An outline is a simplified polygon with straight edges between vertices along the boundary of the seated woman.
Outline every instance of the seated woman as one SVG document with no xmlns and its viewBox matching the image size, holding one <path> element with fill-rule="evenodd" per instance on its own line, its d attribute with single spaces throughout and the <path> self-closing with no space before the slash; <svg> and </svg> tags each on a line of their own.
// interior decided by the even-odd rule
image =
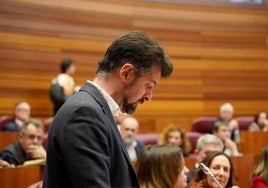
<svg viewBox="0 0 268 188">
<path fill-rule="evenodd" d="M 179 127 L 181 126 L 171 124 L 170 126 L 166 127 L 162 134 L 161 135 L 160 140 L 157 142 L 160 144 L 168 144 L 179 147 L 182 149 L 183 156 L 188 156 L 190 151 L 191 151 L 191 145 L 189 140 L 185 132 Z"/>
<path fill-rule="evenodd" d="M 213 175 L 223 188 L 231 187 L 234 188 L 238 188 L 238 186 L 233 186 L 234 182 L 234 170 L 232 162 L 229 156 L 224 153 L 220 151 L 216 152 L 211 152 L 200 162 L 207 166 Z M 195 171 L 195 172 L 194 176 L 189 185 L 189 188 L 217 188 L 219 187 L 217 183 L 209 176 L 205 173 L 203 172 L 201 168 L 200 168 Z"/>
<path fill-rule="evenodd" d="M 254 120 L 255 121 L 251 123 L 248 129 L 250 131 L 264 131 L 264 132 L 268 131 L 268 124 L 267 113 L 262 111 L 255 115 Z"/>
<path fill-rule="evenodd" d="M 265 146 L 260 154 L 259 159 L 253 171 L 253 173 L 251 179 L 251 188 L 267 188 L 268 186 L 268 146 Z"/>
<path fill-rule="evenodd" d="M 140 188 L 185 188 L 187 185 L 187 178 L 186 174 L 188 173 L 188 168 L 185 166 L 183 157 L 180 149 L 181 148 L 165 144 L 167 145 L 148 145 L 143 148 L 140 154 L 138 159 L 136 168 L 137 174 L 140 184 Z"/>
</svg>

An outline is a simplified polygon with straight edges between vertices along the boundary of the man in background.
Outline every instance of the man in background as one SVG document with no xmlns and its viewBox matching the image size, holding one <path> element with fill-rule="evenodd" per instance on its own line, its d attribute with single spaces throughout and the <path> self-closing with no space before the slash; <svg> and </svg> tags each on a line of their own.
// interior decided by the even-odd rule
<svg viewBox="0 0 268 188">
<path fill-rule="evenodd" d="M 24 123 L 25 122 L 30 118 L 31 114 L 31 108 L 28 102 L 23 101 L 15 104 L 14 109 L 14 121 L 8 123 L 3 127 L 3 131 L 14 132 L 20 132 L 20 130 Z"/>
<path fill-rule="evenodd" d="M 219 121 L 214 126 L 212 131 L 214 135 L 221 139 L 224 145 L 224 153 L 228 155 L 229 156 L 238 156 L 241 154 L 238 151 L 236 143 L 231 139 L 231 131 L 228 123 L 227 122 L 223 122 Z"/>
<path fill-rule="evenodd" d="M 219 109 L 219 115 L 218 119 L 214 122 L 213 123 L 211 127 L 211 130 L 213 130 L 213 127 L 219 122 L 224 122 L 228 124 L 231 131 L 231 139 L 237 143 L 240 141 L 240 134 L 239 125 L 236 119 L 234 119 L 234 108 L 232 104 L 230 103 L 225 103 L 221 105 Z"/>
<path fill-rule="evenodd" d="M 187 175 L 187 179 L 188 183 L 189 183 L 194 175 L 195 170 L 199 168 L 199 164 L 205 157 L 209 152 L 218 151 L 223 151 L 223 148 L 224 146 L 222 142 L 217 136 L 210 134 L 205 134 L 198 138 L 196 148 L 194 152 L 194 154 L 196 162 L 194 166 L 190 169 Z"/>
<path fill-rule="evenodd" d="M 139 127 L 139 123 L 136 118 L 135 118 L 131 116 L 126 116 L 120 123 L 120 132 L 124 142 L 127 148 L 128 153 L 131 160 L 132 161 L 136 161 L 138 156 L 140 152 L 144 146 L 144 143 L 136 139 L 138 132 Z"/>
<path fill-rule="evenodd" d="M 42 145 L 44 137 L 44 127 L 41 121 L 40 121 L 36 119 L 29 119 L 29 120 L 25 122 L 21 129 L 19 137 L 16 141 L 10 144 L 4 148 L 0 156 L 0 160 L 3 160 L 9 163 L 10 166 L 14 166 L 21 165 L 26 161 L 36 159 L 46 159 L 46 152 Z"/>
<path fill-rule="evenodd" d="M 54 106 L 54 110 L 53 111 L 54 115 L 56 114 L 59 109 L 64 103 L 73 93 L 79 89 L 76 86 L 75 80 L 73 77 L 76 71 L 76 67 L 73 60 L 71 59 L 63 59 L 60 65 L 61 69 L 61 73 L 55 78 L 52 81 L 52 83 L 49 90 L 49 95 L 52 102 Z"/>
</svg>

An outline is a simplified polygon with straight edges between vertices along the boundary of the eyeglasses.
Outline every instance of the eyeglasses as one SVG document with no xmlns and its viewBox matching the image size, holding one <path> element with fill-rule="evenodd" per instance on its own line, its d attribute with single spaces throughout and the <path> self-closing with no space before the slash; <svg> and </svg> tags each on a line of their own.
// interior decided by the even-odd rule
<svg viewBox="0 0 268 188">
<path fill-rule="evenodd" d="M 42 142 L 44 138 L 42 136 L 30 135 L 23 135 L 26 137 L 31 140 L 33 140 L 37 138 L 37 140 L 41 142 L 41 140 Z"/>
</svg>

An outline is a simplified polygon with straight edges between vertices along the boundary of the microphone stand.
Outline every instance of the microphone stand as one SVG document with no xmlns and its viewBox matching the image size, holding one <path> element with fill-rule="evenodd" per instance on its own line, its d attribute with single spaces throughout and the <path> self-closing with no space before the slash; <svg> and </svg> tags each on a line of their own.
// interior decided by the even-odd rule
<svg viewBox="0 0 268 188">
<path fill-rule="evenodd" d="M 219 188 L 223 188 L 223 187 L 215 177 L 206 165 L 202 163 L 199 164 L 199 165 L 203 172 L 207 175 L 217 184 Z"/>
</svg>

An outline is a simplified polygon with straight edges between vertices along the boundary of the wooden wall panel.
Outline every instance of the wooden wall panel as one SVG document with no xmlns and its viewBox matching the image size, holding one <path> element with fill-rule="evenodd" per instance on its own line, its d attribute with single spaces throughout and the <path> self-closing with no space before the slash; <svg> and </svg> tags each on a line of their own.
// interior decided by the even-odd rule
<svg viewBox="0 0 268 188">
<path fill-rule="evenodd" d="M 0 115 L 12 113 L 13 106 L 17 101 L 24 100 L 29 101 L 32 107 L 32 115 L 43 119 L 52 115 L 52 106 L 48 97 L 48 88 L 52 78 L 59 73 L 59 64 L 62 59 L 69 57 L 75 60 L 77 68 L 75 78 L 78 84 L 82 85 L 85 81 L 93 79 L 97 63 L 102 57 L 106 49 L 112 41 L 121 35 L 131 30 L 142 30 L 156 38 L 165 48 L 174 64 L 174 71 L 171 77 L 167 79 L 162 79 L 154 91 L 152 102 L 140 106 L 135 115 L 141 122 L 141 132 L 161 132 L 164 127 L 171 123 L 180 124 L 185 130 L 190 130 L 191 121 L 196 117 L 206 115 L 218 115 L 218 107 L 225 102 L 231 102 L 235 108 L 235 115 L 253 115 L 260 110 L 268 110 L 268 30 L 268 5 L 237 4 L 218 2 L 214 1 L 203 3 L 193 0 L 184 1 L 180 0 L 156 2 L 151 1 L 111 0 L 90 1 L 74 0 L 65 0 L 64 3 L 52 0 L 1 0 L 0 5 Z"/>
</svg>

